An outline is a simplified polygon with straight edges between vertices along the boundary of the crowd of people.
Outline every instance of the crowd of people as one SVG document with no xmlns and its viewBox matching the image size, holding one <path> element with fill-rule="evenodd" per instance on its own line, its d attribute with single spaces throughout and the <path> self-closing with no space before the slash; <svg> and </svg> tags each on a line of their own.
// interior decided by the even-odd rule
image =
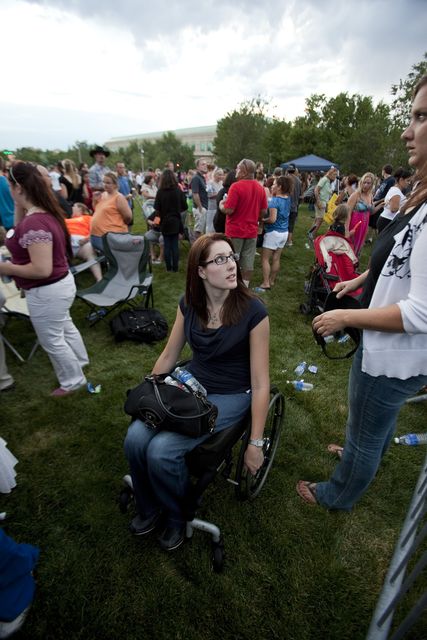
<svg viewBox="0 0 427 640">
<path fill-rule="evenodd" d="M 344 446 L 332 445 L 340 460 L 328 482 L 298 481 L 297 492 L 308 504 L 349 511 L 360 500 L 372 481 L 394 433 L 398 413 L 405 400 L 427 384 L 427 285 L 424 257 L 427 246 L 427 75 L 416 86 L 411 123 L 402 135 L 408 149 L 410 170 L 383 165 L 381 180 L 368 171 L 359 179 L 353 174 L 340 178 L 334 165 L 323 175 L 299 175 L 296 166 L 279 167 L 268 177 L 262 165 L 244 157 L 233 171 L 209 165 L 205 158 L 198 159 L 194 170 L 183 177 L 170 162 L 161 172 L 149 171 L 135 185 L 121 162 L 113 172 L 106 164 L 109 150 L 96 146 L 92 151 L 94 166 L 77 168 L 68 160 L 50 171 L 28 162 L 16 160 L 7 167 L 1 160 L 0 210 L 11 260 L 0 263 L 0 275 L 13 278 L 26 295 L 30 317 L 39 341 L 49 356 L 60 385 L 50 393 L 55 397 L 67 396 L 87 384 L 83 369 L 89 361 L 84 342 L 69 313 L 77 290 L 68 266 L 73 256 L 90 257 L 84 246 L 102 252 L 102 236 L 110 231 L 127 232 L 132 228 L 134 199 L 140 196 L 147 225 L 147 241 L 162 248 L 160 255 L 169 273 L 179 269 L 179 237 L 190 240 L 185 294 L 180 299 L 169 340 L 153 368 L 153 375 L 172 371 L 186 342 L 194 355 L 188 369 L 207 390 L 208 397 L 218 408 L 217 431 L 235 424 L 251 408 L 251 439 L 244 459 L 249 472 L 255 475 L 263 462 L 263 433 L 269 398 L 269 327 L 267 297 L 279 277 L 281 252 L 292 245 L 300 201 L 309 198 L 314 209 L 314 223 L 307 233 L 312 240 L 320 231 L 329 212 L 332 232 L 346 237 L 359 257 L 374 220 L 378 232 L 367 271 L 355 278 L 336 284 L 335 291 L 338 299 L 363 286 L 359 309 L 338 309 L 319 314 L 313 321 L 313 329 L 323 338 L 352 326 L 363 334 L 351 368 L 348 390 L 349 409 Z M 184 454 L 200 442 L 177 433 L 151 431 L 140 419 L 130 424 L 124 448 L 130 466 L 138 513 L 129 526 L 135 535 L 146 536 L 162 524 L 158 540 L 163 550 L 175 550 L 184 540 L 185 520 L 181 505 L 189 483 Z M 13 388 L 13 381 L 5 368 L 3 348 L 0 352 L 0 392 Z M 262 283 L 251 287 L 257 248 L 261 249 Z M 189 226 L 189 208 L 195 224 Z"/>
</svg>

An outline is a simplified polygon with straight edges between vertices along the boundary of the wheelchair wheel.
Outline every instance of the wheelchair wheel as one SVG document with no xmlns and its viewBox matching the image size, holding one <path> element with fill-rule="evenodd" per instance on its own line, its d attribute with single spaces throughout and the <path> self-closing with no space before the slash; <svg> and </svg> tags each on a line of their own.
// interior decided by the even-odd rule
<svg viewBox="0 0 427 640">
<path fill-rule="evenodd" d="M 311 313 L 311 309 L 309 304 L 305 303 L 301 303 L 299 309 L 301 314 L 305 315 L 309 315 Z"/>
<path fill-rule="evenodd" d="M 236 496 L 239 500 L 254 499 L 258 496 L 265 482 L 271 467 L 279 441 L 281 428 L 284 415 L 284 396 L 274 387 L 271 398 L 265 426 L 264 435 L 265 440 L 263 449 L 264 457 L 264 463 L 254 476 L 247 472 L 244 466 L 244 456 L 250 437 L 250 426 L 245 433 L 240 450 L 236 468 L 236 487 L 235 485 Z"/>
</svg>

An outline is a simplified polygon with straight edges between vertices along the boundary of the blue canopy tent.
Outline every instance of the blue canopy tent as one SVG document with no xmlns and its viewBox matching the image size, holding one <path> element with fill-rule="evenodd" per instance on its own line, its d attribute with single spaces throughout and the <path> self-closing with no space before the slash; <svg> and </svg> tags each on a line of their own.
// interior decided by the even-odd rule
<svg viewBox="0 0 427 640">
<path fill-rule="evenodd" d="M 290 164 L 293 164 L 300 172 L 313 171 L 320 171 L 325 172 L 329 170 L 331 166 L 339 168 L 338 164 L 326 159 L 320 157 L 313 154 L 305 156 L 288 161 L 280 165 L 283 169 L 287 169 Z"/>
</svg>

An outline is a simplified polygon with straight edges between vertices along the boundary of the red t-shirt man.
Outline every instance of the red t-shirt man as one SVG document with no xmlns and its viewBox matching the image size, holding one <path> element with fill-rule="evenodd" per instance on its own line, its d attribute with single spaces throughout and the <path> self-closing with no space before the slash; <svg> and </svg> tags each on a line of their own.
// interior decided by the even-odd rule
<svg viewBox="0 0 427 640">
<path fill-rule="evenodd" d="M 267 200 L 264 188 L 254 179 L 255 171 L 255 165 L 253 161 L 244 158 L 237 166 L 236 171 L 237 182 L 233 183 L 228 192 L 226 200 L 222 205 L 222 209 L 226 215 L 225 234 L 232 239 L 236 250 L 240 254 L 239 262 L 243 279 L 248 286 L 252 274 L 256 249 L 256 241 L 258 233 L 258 222 L 267 214 Z"/>
</svg>

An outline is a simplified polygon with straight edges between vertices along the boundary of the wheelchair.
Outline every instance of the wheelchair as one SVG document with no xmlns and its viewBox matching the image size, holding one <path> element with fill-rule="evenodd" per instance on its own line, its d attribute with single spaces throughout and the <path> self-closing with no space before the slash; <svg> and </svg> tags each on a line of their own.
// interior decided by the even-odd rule
<svg viewBox="0 0 427 640">
<path fill-rule="evenodd" d="M 211 534 L 211 557 L 213 570 L 218 573 L 223 570 L 225 553 L 223 537 L 218 526 L 210 522 L 197 518 L 196 513 L 201 504 L 204 491 L 219 474 L 234 486 L 235 495 L 239 501 L 254 500 L 262 490 L 272 465 L 279 441 L 284 415 L 285 402 L 283 394 L 273 385 L 270 390 L 269 408 L 264 431 L 264 463 L 255 475 L 250 474 L 244 467 L 244 457 L 251 433 L 251 416 L 250 409 L 240 422 L 211 436 L 204 442 L 188 452 L 185 457 L 192 481 L 183 508 L 186 518 L 186 539 L 192 539 L 195 528 Z M 119 505 L 121 513 L 126 513 L 133 498 L 132 480 L 130 474 L 123 477 L 124 486 L 119 497 Z M 240 443 L 238 454 L 234 455 L 233 448 Z"/>
</svg>

